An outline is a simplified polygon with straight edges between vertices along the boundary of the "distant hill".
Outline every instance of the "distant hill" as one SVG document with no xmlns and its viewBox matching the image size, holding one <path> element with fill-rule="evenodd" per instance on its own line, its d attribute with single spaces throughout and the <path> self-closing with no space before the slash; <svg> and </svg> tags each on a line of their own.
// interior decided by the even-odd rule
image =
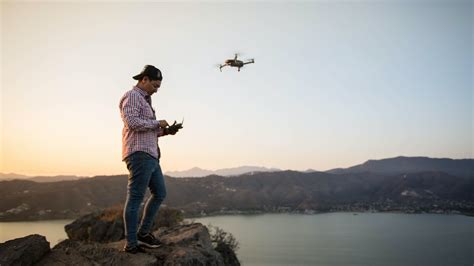
<svg viewBox="0 0 474 266">
<path fill-rule="evenodd" d="M 438 171 L 447 173 L 452 175 L 464 177 L 474 177 L 474 159 L 458 159 L 440 158 L 418 157 L 409 157 L 399 156 L 399 157 L 376 160 L 369 160 L 361 164 L 346 168 L 337 168 L 325 171 L 327 173 L 337 174 L 354 173 L 361 173 L 368 172 L 386 175 L 393 175 L 426 171 Z M 270 168 L 255 166 L 239 166 L 241 167 L 228 168 L 213 170 L 208 170 L 196 167 L 183 171 L 167 171 L 165 174 L 172 177 L 203 177 L 212 175 L 225 176 L 235 176 L 248 173 L 269 172 L 277 172 L 283 170 L 276 168 Z M 38 182 L 52 182 L 83 179 L 88 177 L 63 175 L 53 176 L 39 176 L 33 177 L 11 173 L 5 174 L 0 172 L 0 180 L 26 179 Z M 318 170 L 312 169 L 306 169 L 304 173 L 318 172 Z"/>
<path fill-rule="evenodd" d="M 76 180 L 84 178 L 88 177 L 76 176 L 61 175 L 55 176 L 37 176 L 33 177 L 29 176 L 16 174 L 12 173 L 4 174 L 5 173 L 0 173 L 0 180 L 4 180 L 4 181 L 17 179 L 34 181 L 35 182 L 50 182 L 67 181 Z"/>
<path fill-rule="evenodd" d="M 234 176 L 243 174 L 247 173 L 264 172 L 272 172 L 281 171 L 280 169 L 274 168 L 270 168 L 254 166 L 240 166 L 242 167 L 229 168 L 214 170 L 208 170 L 195 167 L 188 170 L 182 171 L 169 171 L 165 174 L 174 177 L 202 177 L 211 175 L 228 176 Z"/>
<path fill-rule="evenodd" d="M 232 176 L 210 175 L 200 178 L 177 178 L 166 176 L 167 195 L 164 204 L 183 210 L 189 215 L 230 210 L 257 211 L 302 210 L 352 210 L 353 206 L 357 208 L 388 210 L 429 211 L 437 208 L 474 213 L 474 188 L 473 159 L 456 160 L 421 157 L 398 157 L 382 160 L 369 160 L 363 164 L 343 169 L 334 169 L 327 172 L 320 172 L 310 169 L 304 172 L 290 171 L 255 171 L 263 168 L 246 168 L 224 169 L 219 171 L 228 175 L 235 173 L 237 169 L 248 173 Z M 0 221 L 17 220 L 72 218 L 99 209 L 125 203 L 127 184 L 127 175 L 116 176 L 98 176 L 90 178 L 81 178 L 77 180 L 38 183 L 29 180 L 0 181 Z M 55 179 L 80 177 L 61 176 Z"/>
<path fill-rule="evenodd" d="M 0 173 L 0 180 L 7 180 L 20 179 L 24 179 L 29 178 L 29 176 L 21 175 L 13 173 Z"/>
<path fill-rule="evenodd" d="M 474 179 L 453 176 L 445 173 L 432 171 L 397 175 L 385 175 L 370 173 L 333 174 L 321 172 L 313 172 L 307 173 L 291 171 L 282 171 L 278 172 L 261 172 L 230 177 L 213 175 L 201 178 L 176 178 L 166 177 L 167 197 L 164 202 L 167 206 L 182 209 L 189 215 L 227 210 L 275 211 L 280 209 L 295 210 L 326 210 L 340 206 L 355 204 L 382 206 L 388 202 L 388 209 L 397 206 L 422 206 L 426 210 L 438 205 L 448 209 L 463 208 L 471 213 L 474 209 Z M 0 221 L 17 220 L 72 218 L 99 209 L 124 203 L 127 189 L 127 175 L 119 176 L 102 176 L 77 180 L 46 183 L 38 183 L 26 180 L 0 181 Z"/>
<path fill-rule="evenodd" d="M 440 158 L 418 157 L 407 157 L 399 156 L 399 157 L 377 160 L 369 160 L 362 164 L 346 168 L 338 168 L 325 171 L 328 173 L 338 174 L 351 173 L 359 173 L 368 172 L 388 175 L 392 175 L 408 173 L 413 173 L 425 171 L 438 171 L 447 173 L 452 175 L 464 177 L 474 177 L 474 159 L 458 159 Z"/>
<path fill-rule="evenodd" d="M 60 175 L 56 176 L 40 176 L 29 178 L 27 179 L 36 182 L 50 182 L 67 181 L 76 180 L 84 178 L 88 178 L 87 177 L 77 176 L 73 176 Z"/>
</svg>

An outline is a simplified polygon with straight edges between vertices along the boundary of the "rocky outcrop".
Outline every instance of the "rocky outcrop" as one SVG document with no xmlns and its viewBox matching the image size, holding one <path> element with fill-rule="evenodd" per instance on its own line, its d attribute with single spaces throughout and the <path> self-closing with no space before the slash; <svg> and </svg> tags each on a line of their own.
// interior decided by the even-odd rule
<svg viewBox="0 0 474 266">
<path fill-rule="evenodd" d="M 86 215 L 65 226 L 69 239 L 63 241 L 51 249 L 44 236 L 33 235 L 13 240 L 0 244 L 0 266 L 7 265 L 107 265 L 234 265 L 240 265 L 233 248 L 223 239 L 217 241 L 213 232 L 212 236 L 207 227 L 199 223 L 183 224 L 181 211 L 169 208 L 161 208 L 154 225 L 152 233 L 164 243 L 159 248 L 153 249 L 146 249 L 146 253 L 131 254 L 121 251 L 125 245 L 122 215 L 123 211 L 120 207 L 116 207 Z"/>
<path fill-rule="evenodd" d="M 78 240 L 83 241 L 107 243 L 121 240 L 125 238 L 124 230 L 123 217 L 122 219 L 123 210 L 121 206 L 115 207 L 95 212 L 81 217 L 72 222 L 72 223 L 65 226 L 65 230 L 70 240 Z M 161 227 L 167 227 L 174 226 L 183 220 L 181 211 L 171 208 L 161 208 L 158 215 L 156 217 L 152 230 L 154 231 Z"/>
<path fill-rule="evenodd" d="M 199 223 L 180 225 L 168 228 L 161 228 L 153 233 L 164 243 L 157 249 L 146 249 L 146 253 L 130 254 L 121 251 L 125 244 L 125 240 L 106 243 L 80 241 L 68 239 L 63 241 L 50 250 L 45 238 L 38 235 L 34 235 L 23 238 L 12 240 L 0 245 L 1 255 L 1 265 L 51 265 L 55 266 L 78 265 L 180 265 L 241 265 L 232 250 L 222 253 L 215 249 L 207 227 Z"/>
<path fill-rule="evenodd" d="M 44 236 L 35 234 L 24 237 L 11 240 L 4 243 L 0 244 L 0 265 L 19 265 L 23 266 L 32 265 L 36 263 L 42 259 L 50 250 L 50 245 Z"/>
<path fill-rule="evenodd" d="M 100 218 L 101 213 L 93 213 L 82 217 L 69 224 L 65 226 L 65 230 L 70 240 L 90 241 L 95 242 L 103 242 L 101 243 L 117 241 L 124 238 L 124 228 L 123 219 L 118 219 L 106 220 Z"/>
<path fill-rule="evenodd" d="M 154 256 L 158 261 L 157 265 L 226 265 L 224 262 L 225 260 L 220 253 L 215 250 L 211 241 L 207 227 L 206 227 L 199 223 L 193 223 L 195 224 L 182 225 L 171 228 L 164 228 L 159 230 L 154 233 L 163 243 L 162 247 L 155 249 L 147 249 L 148 254 Z M 118 242 L 107 244 L 111 247 L 120 248 L 125 245 L 125 241 Z M 240 265 L 237 260 L 233 265 Z"/>
<path fill-rule="evenodd" d="M 121 251 L 117 248 L 108 246 L 104 244 L 89 242 L 91 243 L 69 240 L 64 240 L 53 248 L 50 253 L 43 257 L 37 264 L 42 266 L 51 265 L 65 265 L 128 265 L 160 265 L 157 258 L 151 255 L 142 253 L 136 254 L 129 254 Z"/>
</svg>

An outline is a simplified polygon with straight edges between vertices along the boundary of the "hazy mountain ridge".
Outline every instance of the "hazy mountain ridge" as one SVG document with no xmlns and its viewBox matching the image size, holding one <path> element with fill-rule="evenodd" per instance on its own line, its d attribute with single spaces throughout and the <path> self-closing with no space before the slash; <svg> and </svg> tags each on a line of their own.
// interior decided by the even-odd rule
<svg viewBox="0 0 474 266">
<path fill-rule="evenodd" d="M 474 177 L 474 159 L 458 159 L 440 158 L 418 157 L 408 157 L 400 156 L 397 157 L 378 160 L 368 160 L 362 164 L 346 168 L 337 168 L 326 171 L 326 172 L 335 174 L 348 173 L 356 173 L 367 172 L 397 175 L 395 174 L 412 173 L 426 171 L 440 171 L 458 176 L 467 177 Z"/>
<path fill-rule="evenodd" d="M 247 210 L 274 211 L 282 207 L 294 210 L 324 210 L 332 206 L 343 204 L 380 202 L 388 200 L 401 203 L 416 201 L 434 204 L 438 201 L 446 201 L 474 203 L 474 188 L 473 179 L 452 176 L 442 172 L 425 172 L 395 176 L 386 176 L 370 173 L 342 174 L 338 175 L 320 172 L 308 173 L 289 171 L 262 173 L 232 177 L 210 176 L 202 178 L 166 178 L 168 194 L 164 204 L 184 210 L 188 214 L 216 212 L 224 210 Z M 0 181 L 0 220 L 17 219 L 72 218 L 98 209 L 124 203 L 126 193 L 127 175 L 98 177 L 87 179 L 49 183 L 38 183 L 24 180 Z"/>
<path fill-rule="evenodd" d="M 459 209 L 474 213 L 474 175 L 458 176 L 441 171 L 404 172 L 400 174 L 383 174 L 375 172 L 363 171 L 371 168 L 355 167 L 353 173 L 306 172 L 289 171 L 267 172 L 253 172 L 231 177 L 212 175 L 200 178 L 179 178 L 165 177 L 168 192 L 164 204 L 184 210 L 187 214 L 191 214 L 236 210 L 276 211 L 281 209 L 288 210 L 326 210 L 354 204 L 361 204 L 367 208 L 389 209 L 393 207 L 415 209 L 423 205 L 422 211 L 436 206 L 445 209 Z M 127 185 L 127 175 L 99 176 L 70 181 L 39 183 L 27 180 L 0 181 L 0 220 L 15 220 L 71 218 L 99 209 L 121 204 L 125 201 Z M 392 168 L 374 167 L 378 170 L 391 170 Z M 397 157 L 382 163 L 397 162 Z M 370 161 L 369 165 L 379 163 Z M 448 172 L 453 168 L 445 167 Z M 468 163 L 467 170 L 472 165 Z"/>
<path fill-rule="evenodd" d="M 336 168 L 325 171 L 324 172 L 335 174 L 350 173 L 358 173 L 369 172 L 387 175 L 392 175 L 408 173 L 413 173 L 425 171 L 440 171 L 457 176 L 470 177 L 474 176 L 474 159 L 457 159 L 441 158 L 419 157 L 412 157 L 398 156 L 398 157 L 375 160 L 369 160 L 361 164 L 346 168 Z M 241 167 L 226 168 L 215 170 L 208 170 L 196 167 L 183 171 L 167 171 L 165 174 L 172 177 L 203 177 L 212 175 L 225 176 L 235 176 L 249 173 L 251 174 L 261 172 L 276 172 L 284 170 L 276 168 L 271 168 L 256 166 L 239 166 Z M 9 180 L 18 179 L 31 180 L 37 182 L 53 182 L 71 180 L 76 180 L 89 177 L 67 175 L 47 176 L 38 176 L 34 177 L 12 173 L 5 174 L 0 172 L 0 180 Z M 322 172 L 311 168 L 301 172 L 309 173 L 314 172 Z"/>
<path fill-rule="evenodd" d="M 280 169 L 255 166 L 239 166 L 241 167 L 227 168 L 215 170 L 208 170 L 197 167 L 192 168 L 188 170 L 182 171 L 167 171 L 165 174 L 169 176 L 176 177 L 202 177 L 211 175 L 228 176 L 234 176 L 243 174 L 247 173 L 262 172 L 272 172 L 281 171 Z"/>
<path fill-rule="evenodd" d="M 76 180 L 84 178 L 88 178 L 88 177 L 69 175 L 46 176 L 37 176 L 33 177 L 31 176 L 21 175 L 13 173 L 0 173 L 0 181 L 5 180 L 5 181 L 10 180 L 20 179 L 23 180 L 28 180 L 36 182 L 52 182 L 65 181 Z"/>
<path fill-rule="evenodd" d="M 25 179 L 29 178 L 29 176 L 23 175 L 12 173 L 0 173 L 0 180 L 6 180 L 21 179 Z"/>
</svg>

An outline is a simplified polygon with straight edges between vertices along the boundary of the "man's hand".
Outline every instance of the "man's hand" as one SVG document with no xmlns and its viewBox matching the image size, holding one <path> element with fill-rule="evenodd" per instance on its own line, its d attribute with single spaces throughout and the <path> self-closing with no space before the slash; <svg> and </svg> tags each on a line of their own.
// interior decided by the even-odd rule
<svg viewBox="0 0 474 266">
<path fill-rule="evenodd" d="M 165 128 L 169 126 L 168 122 L 165 120 L 159 120 L 159 125 L 161 128 Z"/>
<path fill-rule="evenodd" d="M 183 128 L 182 123 L 177 124 L 177 123 L 175 120 L 174 123 L 170 126 L 166 128 L 166 132 L 169 134 L 174 135 L 181 129 Z"/>
</svg>

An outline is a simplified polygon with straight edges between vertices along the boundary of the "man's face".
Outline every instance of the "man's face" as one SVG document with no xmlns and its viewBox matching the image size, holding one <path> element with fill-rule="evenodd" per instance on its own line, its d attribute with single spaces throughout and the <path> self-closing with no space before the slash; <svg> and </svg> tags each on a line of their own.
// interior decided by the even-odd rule
<svg viewBox="0 0 474 266">
<path fill-rule="evenodd" d="M 161 85 L 161 81 L 159 80 L 151 80 L 147 77 L 146 77 L 142 80 L 143 84 L 143 88 L 147 91 L 149 95 L 151 95 L 157 92 Z"/>
</svg>

